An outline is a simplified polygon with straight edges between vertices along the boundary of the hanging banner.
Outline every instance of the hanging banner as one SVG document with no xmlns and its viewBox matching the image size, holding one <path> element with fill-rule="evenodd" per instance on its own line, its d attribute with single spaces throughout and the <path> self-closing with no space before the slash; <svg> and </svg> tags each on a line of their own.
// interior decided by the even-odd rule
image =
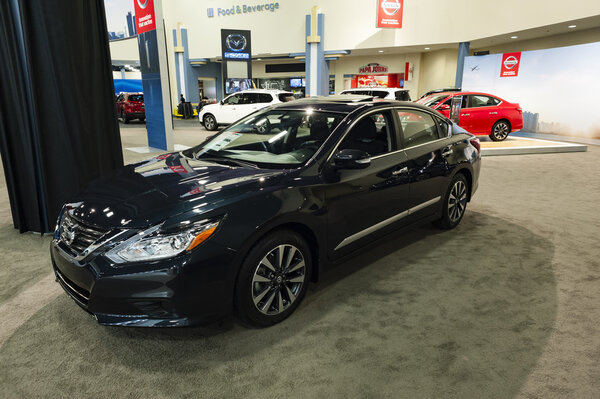
<svg viewBox="0 0 600 399">
<path fill-rule="evenodd" d="M 502 61 L 501 68 L 500 77 L 514 77 L 518 76 L 519 67 L 520 63 L 521 56 L 521 52 L 516 52 L 512 53 L 504 53 L 502 57 Z"/>
<path fill-rule="evenodd" d="M 377 28 L 402 28 L 403 4 L 403 0 L 377 0 Z"/>
<path fill-rule="evenodd" d="M 134 0 L 135 14 L 135 20 L 137 24 L 137 33 L 142 33 L 156 29 L 156 25 L 154 5 L 154 0 Z"/>
</svg>

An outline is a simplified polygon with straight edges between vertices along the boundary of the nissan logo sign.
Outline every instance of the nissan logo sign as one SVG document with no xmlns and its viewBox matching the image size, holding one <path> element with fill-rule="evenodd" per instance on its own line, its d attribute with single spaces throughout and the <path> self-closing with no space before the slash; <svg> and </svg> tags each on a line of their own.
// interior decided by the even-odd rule
<svg viewBox="0 0 600 399">
<path fill-rule="evenodd" d="M 381 3 L 381 7 L 385 14 L 389 15 L 390 16 L 394 15 L 400 11 L 401 5 L 399 1 L 400 0 L 396 0 L 392 1 L 390 0 L 385 0 Z"/>
<path fill-rule="evenodd" d="M 518 61 L 516 57 L 514 56 L 508 56 L 504 61 L 504 67 L 507 69 L 511 69 L 515 67 L 518 63 Z"/>
<path fill-rule="evenodd" d="M 141 9 L 145 9 L 147 7 L 149 0 L 137 0 L 138 7 L 139 6 Z"/>
</svg>

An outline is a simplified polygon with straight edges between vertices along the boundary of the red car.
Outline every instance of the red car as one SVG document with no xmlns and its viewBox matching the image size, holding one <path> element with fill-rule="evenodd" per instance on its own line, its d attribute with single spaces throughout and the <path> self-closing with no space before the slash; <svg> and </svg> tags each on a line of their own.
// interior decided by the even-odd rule
<svg viewBox="0 0 600 399">
<path fill-rule="evenodd" d="M 138 119 L 143 122 L 145 119 L 145 109 L 143 93 L 120 93 L 116 100 L 116 107 L 117 115 L 127 124 L 132 119 Z"/>
<path fill-rule="evenodd" d="M 501 141 L 505 139 L 510 132 L 517 131 L 523 128 L 523 121 L 522 108 L 516 103 L 511 103 L 491 94 L 475 92 L 444 92 L 431 95 L 418 100 L 417 102 L 435 109 L 448 118 L 450 115 L 450 111 L 452 98 L 458 96 L 462 96 L 462 103 L 460 115 L 459 125 L 470 133 L 477 135 L 488 135 L 493 141 Z"/>
</svg>

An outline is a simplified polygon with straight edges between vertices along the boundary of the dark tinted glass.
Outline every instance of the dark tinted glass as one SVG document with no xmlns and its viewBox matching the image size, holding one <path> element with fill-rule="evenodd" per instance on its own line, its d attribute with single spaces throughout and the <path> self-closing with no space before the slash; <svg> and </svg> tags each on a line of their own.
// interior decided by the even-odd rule
<svg viewBox="0 0 600 399">
<path fill-rule="evenodd" d="M 128 98 L 129 101 L 143 101 L 143 95 L 137 94 L 135 95 L 130 95 Z"/>
<path fill-rule="evenodd" d="M 260 95 L 257 93 L 244 93 L 243 95 L 242 104 L 250 104 L 259 103 L 260 101 Z"/>
<path fill-rule="evenodd" d="M 388 94 L 388 92 L 384 91 L 377 90 L 373 90 L 372 92 L 372 96 L 379 98 L 385 98 Z"/>
<path fill-rule="evenodd" d="M 273 99 L 271 95 L 267 93 L 259 93 L 259 102 L 262 103 L 268 103 L 272 102 Z"/>
<path fill-rule="evenodd" d="M 281 93 L 283 94 L 279 94 L 278 97 L 281 102 L 287 102 L 295 100 L 295 98 L 293 94 L 291 93 Z"/>
</svg>

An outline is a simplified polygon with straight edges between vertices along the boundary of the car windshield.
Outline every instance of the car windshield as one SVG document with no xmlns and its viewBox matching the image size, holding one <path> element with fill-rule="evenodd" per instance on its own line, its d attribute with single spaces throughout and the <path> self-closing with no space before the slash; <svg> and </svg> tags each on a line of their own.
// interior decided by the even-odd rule
<svg viewBox="0 0 600 399">
<path fill-rule="evenodd" d="M 433 107 L 439 104 L 440 102 L 448 97 L 448 94 L 443 94 L 441 95 L 437 94 L 435 95 L 431 95 L 418 100 L 417 103 L 430 107 Z"/>
<path fill-rule="evenodd" d="M 197 159 L 210 159 L 214 161 L 223 160 L 230 162 L 250 163 L 259 167 L 278 168 L 297 167 L 309 160 L 339 123 L 347 115 L 342 113 L 313 112 L 312 109 L 300 110 L 285 110 L 273 109 L 253 114 L 226 129 L 201 145 L 193 149 L 193 156 Z"/>
<path fill-rule="evenodd" d="M 129 101 L 143 101 L 143 95 L 139 94 L 135 94 L 137 95 L 131 95 L 128 97 Z"/>
</svg>

